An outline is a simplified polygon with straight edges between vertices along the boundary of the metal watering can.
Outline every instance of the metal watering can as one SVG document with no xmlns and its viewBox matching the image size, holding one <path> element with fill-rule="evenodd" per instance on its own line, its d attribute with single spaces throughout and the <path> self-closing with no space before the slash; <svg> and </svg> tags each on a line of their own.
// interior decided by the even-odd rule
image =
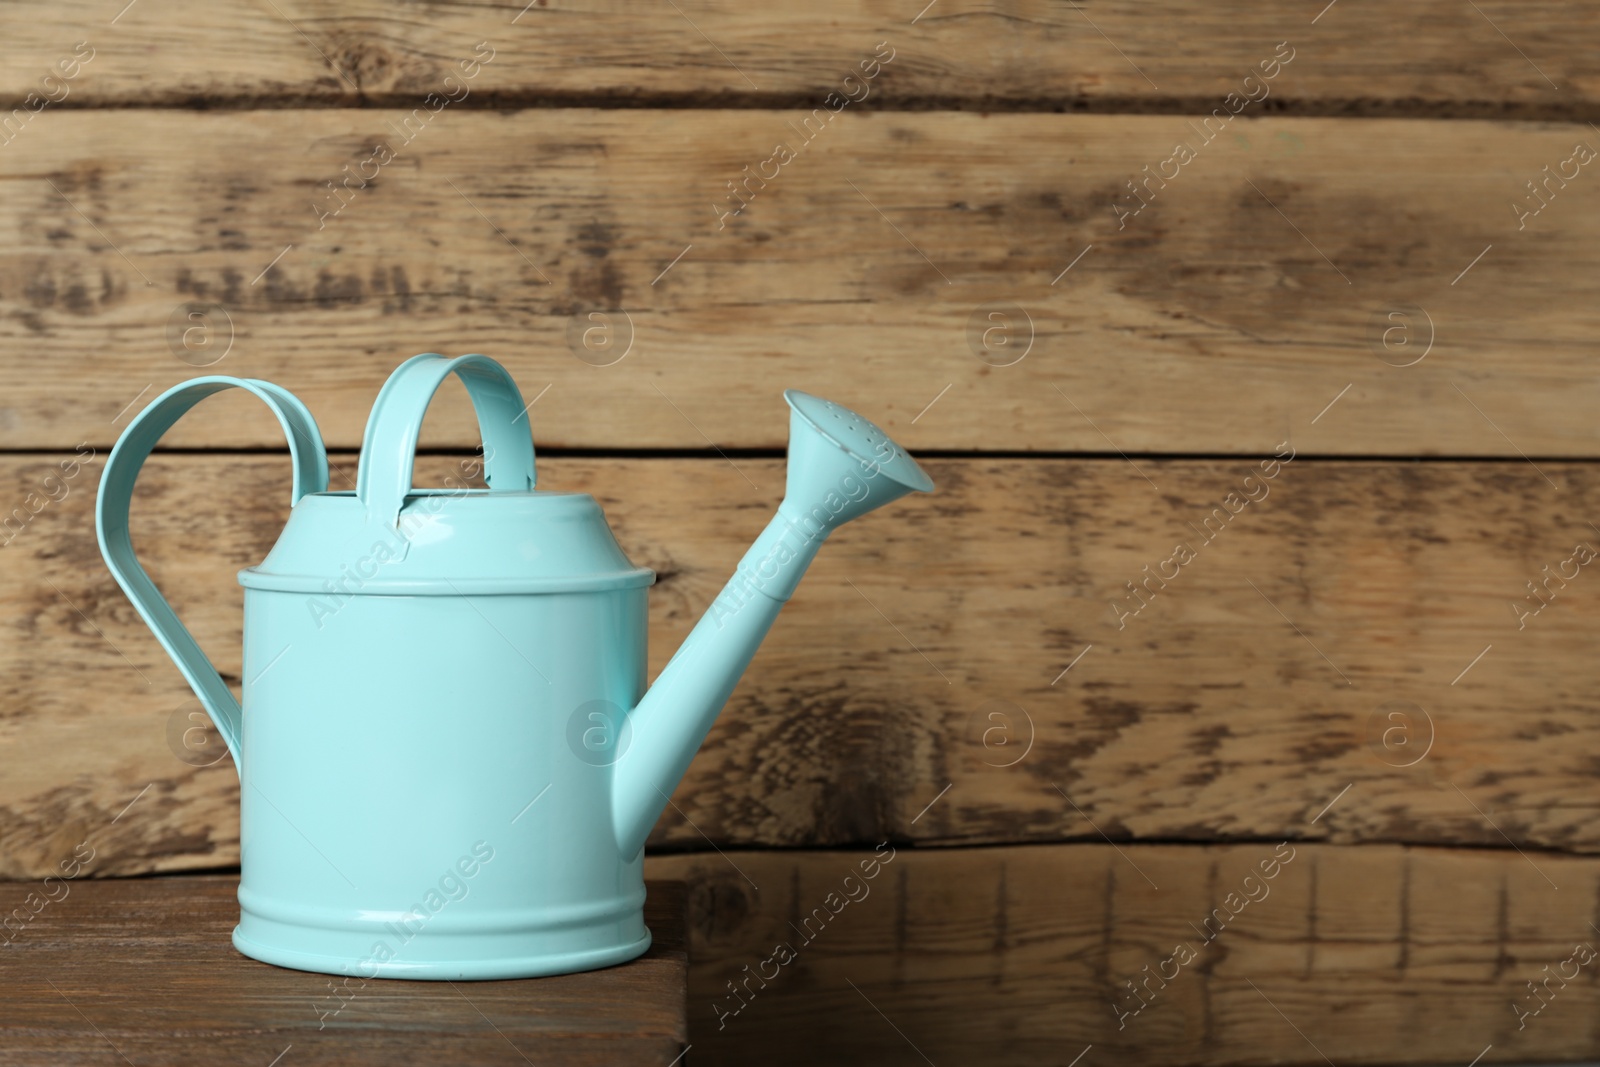
<svg viewBox="0 0 1600 1067">
<path fill-rule="evenodd" d="M 911 457 L 868 420 L 828 401 L 792 390 L 787 492 L 776 514 L 672 660 L 646 692 L 647 589 L 655 574 L 628 562 L 591 495 L 535 490 L 534 452 L 520 389 L 501 365 L 483 356 L 422 354 L 400 365 L 382 388 L 366 426 L 355 492 L 328 491 L 325 448 L 310 412 L 288 391 L 264 381 L 209 375 L 172 387 L 132 420 L 106 462 L 97 503 L 98 538 L 109 569 L 190 684 L 224 739 L 241 779 L 241 917 L 232 942 L 245 955 L 279 966 L 367 978 L 504 979 L 597 969 L 642 955 L 651 941 L 643 920 L 643 846 L 650 830 L 783 604 L 832 528 L 932 482 Z M 127 520 L 136 477 L 161 435 L 202 398 L 236 386 L 265 401 L 287 433 L 294 470 L 290 520 L 264 562 L 238 573 L 245 590 L 242 707 L 134 557 Z M 465 383 L 481 428 L 487 489 L 413 489 L 413 457 L 424 414 L 437 388 L 453 373 Z"/>
</svg>

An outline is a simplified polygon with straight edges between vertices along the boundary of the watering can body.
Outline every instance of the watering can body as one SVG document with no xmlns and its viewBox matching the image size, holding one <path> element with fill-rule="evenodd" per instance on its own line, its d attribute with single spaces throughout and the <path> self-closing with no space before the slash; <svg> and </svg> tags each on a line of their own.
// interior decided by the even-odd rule
<svg viewBox="0 0 1600 1067">
<path fill-rule="evenodd" d="M 624 857 L 614 831 L 612 775 L 632 736 L 624 715 L 645 693 L 647 571 L 629 567 L 588 495 L 531 493 L 426 495 L 408 502 L 393 539 L 353 521 L 337 545 L 326 540 L 354 508 L 353 494 L 306 496 L 269 559 L 239 576 L 245 587 L 244 708 L 241 753 L 241 917 L 233 942 L 243 953 L 281 966 L 389 977 L 508 978 L 582 970 L 623 961 L 644 952 L 642 849 Z M 533 529 L 563 574 L 515 573 Z M 350 571 L 331 579 L 302 568 L 284 549 L 350 561 Z M 429 552 L 451 570 L 427 577 Z M 406 561 L 382 560 L 406 538 Z"/>
<path fill-rule="evenodd" d="M 523 398 L 503 368 L 487 358 L 426 355 L 403 363 L 382 390 L 368 424 L 355 492 L 327 492 L 327 463 L 314 421 L 290 393 L 262 381 L 217 377 L 195 379 L 160 396 L 131 424 L 107 462 L 96 516 L 107 563 L 218 724 L 241 782 L 241 917 L 232 941 L 247 956 L 282 966 L 365 978 L 494 979 L 564 973 L 616 964 L 645 952 L 651 940 L 642 918 L 644 838 L 766 631 L 830 528 L 879 503 L 931 482 L 890 443 L 862 462 L 875 428 L 843 434 L 842 408 L 797 393 L 789 397 L 796 419 L 813 429 L 833 416 L 846 443 L 823 447 L 835 472 L 803 488 L 818 499 L 809 520 L 797 497 L 793 444 L 788 498 L 735 576 L 653 687 L 646 689 L 647 594 L 654 573 L 629 564 L 592 496 L 538 490 Z M 240 573 L 245 605 L 242 700 L 236 700 L 133 557 L 126 516 L 138 470 L 161 434 L 199 399 L 230 386 L 244 388 L 268 403 L 288 434 L 296 475 L 290 522 L 265 561 Z M 487 489 L 415 489 L 411 467 L 420 421 L 436 388 L 450 374 L 462 378 L 478 412 Z"/>
</svg>

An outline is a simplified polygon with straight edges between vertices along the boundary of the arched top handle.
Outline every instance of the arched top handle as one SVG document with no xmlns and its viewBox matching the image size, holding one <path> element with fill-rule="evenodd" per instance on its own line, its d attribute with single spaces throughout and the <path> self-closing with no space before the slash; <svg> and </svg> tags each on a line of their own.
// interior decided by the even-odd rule
<svg viewBox="0 0 1600 1067">
<path fill-rule="evenodd" d="M 453 358 L 427 352 L 404 362 L 394 371 L 379 393 L 365 429 L 357 479 L 357 493 L 371 521 L 388 529 L 396 526 L 407 495 L 412 492 L 415 453 L 423 418 L 438 387 L 453 373 L 461 379 L 476 410 L 484 452 L 485 478 L 491 492 L 515 492 L 533 490 L 536 481 L 535 454 L 521 393 L 511 375 L 497 362 L 477 353 Z"/>
</svg>

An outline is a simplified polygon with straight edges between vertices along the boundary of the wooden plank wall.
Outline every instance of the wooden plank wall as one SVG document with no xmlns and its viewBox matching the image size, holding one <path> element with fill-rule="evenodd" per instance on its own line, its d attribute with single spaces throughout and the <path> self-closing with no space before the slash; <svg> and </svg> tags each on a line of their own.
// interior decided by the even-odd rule
<svg viewBox="0 0 1600 1067">
<path fill-rule="evenodd" d="M 388 369 L 415 351 L 484 351 L 507 363 L 529 395 L 548 485 L 596 493 L 630 556 L 662 575 L 652 599 L 652 672 L 689 630 L 780 496 L 787 385 L 855 406 L 923 455 L 940 489 L 840 531 L 781 620 L 652 837 L 651 873 L 690 882 L 693 1061 L 711 1063 L 1462 1063 L 1600 1056 L 1600 987 L 1578 948 L 1600 940 L 1600 715 L 1590 672 L 1600 603 L 1585 574 L 1600 542 L 1594 365 L 1600 14 L 1574 2 L 969 3 L 619 4 L 29 2 L 0 14 L 0 330 L 0 867 L 0 877 L 37 879 L 94 832 L 99 876 L 225 868 L 239 859 L 234 772 L 173 744 L 197 705 L 100 563 L 91 524 L 98 470 L 130 410 L 201 368 L 280 382 L 314 409 L 346 489 L 369 404 Z M 148 566 L 232 683 L 237 681 L 241 599 L 232 572 L 263 556 L 281 525 L 289 473 L 273 421 L 226 395 L 197 409 L 146 472 L 134 526 Z M 476 439 L 459 389 L 429 415 L 420 474 L 439 481 Z"/>
</svg>

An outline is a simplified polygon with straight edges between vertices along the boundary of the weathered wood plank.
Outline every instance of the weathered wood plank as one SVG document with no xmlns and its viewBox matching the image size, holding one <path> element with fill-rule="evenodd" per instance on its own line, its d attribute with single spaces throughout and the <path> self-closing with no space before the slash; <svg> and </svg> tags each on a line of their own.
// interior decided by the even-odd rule
<svg viewBox="0 0 1600 1067">
<path fill-rule="evenodd" d="M 1589 7 L 1547 0 L 1515 4 L 1505 0 L 1465 6 L 1440 0 L 1385 6 L 1350 4 L 1322 13 L 1322 5 L 1273 0 L 1248 9 L 1182 0 L 1079 7 L 1026 0 L 980 5 L 960 0 L 885 5 L 833 0 L 798 8 L 696 3 L 671 6 L 506 0 L 500 4 L 422 3 L 399 9 L 373 2 L 312 3 L 302 0 L 224 7 L 188 2 L 142 5 L 36 1 L 11 5 L 0 55 L 0 91 L 17 98 L 43 89 L 60 98 L 62 89 L 39 82 L 76 41 L 88 39 L 95 56 L 67 86 L 63 104 L 389 103 L 435 91 L 481 40 L 491 42 L 496 57 L 475 86 L 484 99 L 500 104 L 569 100 L 716 102 L 820 96 L 836 89 L 880 40 L 898 52 L 892 71 L 876 83 L 876 100 L 890 103 L 1054 107 L 1171 107 L 1220 98 L 1287 39 L 1308 57 L 1276 90 L 1280 100 L 1331 111 L 1578 114 L 1595 99 L 1600 23 Z"/>
<path fill-rule="evenodd" d="M 906 848 L 653 857 L 650 873 L 688 881 L 689 1039 L 705 1062 L 915 1062 L 958 1063 L 1068 1062 L 1089 1043 L 1109 1055 L 1155 1064 L 1378 1063 L 1468 1062 L 1490 1044 L 1517 1061 L 1595 1056 L 1596 985 L 1575 946 L 1590 946 L 1600 871 L 1594 859 L 1536 854 L 1537 869 L 1513 851 L 1262 843 L 1201 847 L 1077 845 L 924 851 Z M 299 1004 L 327 991 L 309 976 L 244 961 L 226 946 L 234 878 L 214 876 L 134 882 L 73 881 L 68 897 L 46 907 L 13 939 L 7 1011 L 14 1013 L 5 1053 L 51 1037 L 46 1021 L 67 1010 L 37 976 L 42 968 L 86 1012 L 117 1041 L 149 1033 L 150 1019 L 126 1014 L 140 991 L 167 986 L 201 960 L 214 979 L 172 1001 L 157 1016 L 182 1038 L 181 1016 L 207 1014 L 208 1038 L 242 1050 L 282 1031 L 311 1062 L 352 1032 L 374 1039 L 357 1012 L 374 1011 L 389 1026 L 400 995 L 412 1019 L 426 989 L 387 981 L 362 991 L 327 1031 L 306 1034 Z M 526 1012 L 525 994 L 537 992 L 540 1014 L 584 1003 L 563 980 L 470 985 L 466 991 L 504 1030 Z M 115 947 L 91 974 L 65 966 L 66 949 L 85 936 Z M 0 885 L 0 906 L 22 906 L 37 884 Z M 638 966 L 583 976 L 594 987 L 639 976 Z M 138 980 L 110 992 L 118 967 L 147 960 Z M 470 1039 L 497 1056 L 469 1012 Z M 181 1043 L 162 1062 L 186 1062 Z M 639 1004 L 628 1001 L 629 1022 L 637 1026 Z M 1178 945 L 1194 955 L 1177 965 Z M 174 902 L 190 904 L 180 923 Z"/>
<path fill-rule="evenodd" d="M 1501 1061 L 1591 1060 L 1600 1054 L 1595 918 L 1600 867 L 1594 858 L 1535 856 L 1559 891 L 1510 849 L 1467 851 L 1381 846 L 1340 847 L 1270 842 L 1224 847 L 1082 845 L 984 849 L 712 854 L 653 858 L 651 871 L 690 882 L 690 1041 L 706 1063 L 1068 1064 L 1092 1044 L 1085 1062 L 1185 1065 L 1469 1063 L 1491 1044 Z"/>
<path fill-rule="evenodd" d="M 732 699 L 652 840 L 666 846 L 824 846 L 912 840 L 941 844 L 1091 839 L 1282 839 L 1468 844 L 1600 851 L 1593 753 L 1600 749 L 1600 709 L 1586 676 L 1600 604 L 1573 546 L 1600 541 L 1586 519 L 1600 513 L 1600 471 L 1588 464 L 1543 463 L 1556 492 L 1526 463 L 1381 464 L 1297 459 L 1264 481 L 1240 460 L 1141 463 L 1159 492 L 1121 461 L 939 460 L 927 465 L 940 489 L 838 531 Z M 102 849 L 100 874 L 182 869 L 237 862 L 237 780 L 227 761 L 197 769 L 172 750 L 195 707 L 181 679 L 102 566 L 90 521 L 98 458 L 72 481 L 50 483 L 57 457 L 0 459 L 0 499 L 19 502 L 53 484 L 56 495 L 0 553 L 0 600 L 11 606 L 0 651 L 0 875 L 34 876 L 151 786 Z M 546 463 L 541 485 L 596 492 L 629 555 L 662 575 L 651 597 L 651 675 L 662 667 L 775 506 L 783 482 L 778 461 L 564 459 Z M 283 456 L 161 455 L 148 466 L 134 517 L 135 540 L 156 577 L 232 683 L 239 672 L 241 597 L 233 572 L 262 558 L 281 525 L 290 469 Z M 1126 583 L 1166 567 L 1182 540 L 1196 555 L 1136 616 Z M 1269 490 L 1204 543 L 1195 528 L 1219 528 L 1229 493 Z M 425 483 L 440 484 L 456 460 L 432 455 L 418 465 Z M 1548 603 L 1535 615 L 1525 583 L 1538 579 Z M 338 455 L 336 484 L 355 474 L 353 458 Z M 240 405 L 233 418 L 271 421 Z"/>
<path fill-rule="evenodd" d="M 1321 453 L 1593 456 L 1600 381 L 1591 370 L 1597 320 L 1587 281 L 1600 269 L 1600 187 L 1572 157 L 1576 141 L 1600 146 L 1589 126 L 1238 118 L 1207 143 L 1185 117 L 842 113 L 771 180 L 750 179 L 741 217 L 727 183 L 773 159 L 775 142 L 799 144 L 804 112 L 440 111 L 405 145 L 398 111 L 347 110 L 210 114 L 135 110 L 44 113 L 0 154 L 0 448 L 66 448 L 113 439 L 122 410 L 222 355 L 211 370 L 276 380 L 307 399 L 334 444 L 356 446 L 378 383 L 401 358 L 421 350 L 485 351 L 507 362 L 531 396 L 549 385 L 533 420 L 542 445 L 618 448 L 782 447 L 781 387 L 796 386 L 854 405 L 917 448 L 1261 454 L 1291 431 L 1302 450 Z M 279 446 L 274 428 L 203 409 L 172 437 L 190 447 Z M 1512 205 L 1547 165 L 1576 174 L 1521 231 Z M 471 421 L 456 410 L 432 420 L 430 442 L 472 445 Z M 1129 183 L 1147 168 L 1179 173 L 1137 213 Z M 1187 166 L 1165 165 L 1180 138 L 1201 148 Z M 400 146 L 388 165 L 368 164 L 377 141 Z"/>
<path fill-rule="evenodd" d="M 235 952 L 229 938 L 238 917 L 237 876 L 128 880 L 60 879 L 48 883 L 0 884 L 0 909 L 10 917 L 3 948 L 6 994 L 0 1001 L 0 1064 L 98 1064 L 117 1054 L 127 1063 L 199 1064 L 240 1063 L 409 1064 L 439 1063 L 588 1065 L 630 1063 L 667 1065 L 678 1061 L 685 1044 L 684 1007 L 686 969 L 682 885 L 662 881 L 650 885 L 645 916 L 655 938 L 648 954 L 624 966 L 533 981 L 423 982 L 336 977 L 262 965 Z"/>
</svg>

